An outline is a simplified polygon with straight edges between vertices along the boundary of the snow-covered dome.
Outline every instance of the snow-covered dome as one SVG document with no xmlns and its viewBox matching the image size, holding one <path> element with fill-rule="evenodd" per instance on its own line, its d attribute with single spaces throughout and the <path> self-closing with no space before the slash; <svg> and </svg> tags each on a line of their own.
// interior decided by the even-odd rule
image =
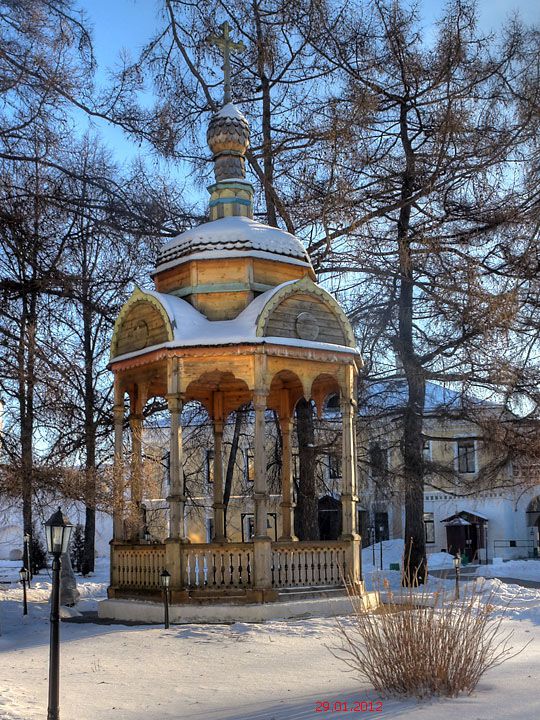
<svg viewBox="0 0 540 720">
<path fill-rule="evenodd" d="M 173 267 L 189 260 L 234 257 L 259 257 L 311 267 L 310 259 L 300 240 L 293 235 L 280 229 L 263 224 L 246 217 L 234 216 L 205 223 L 182 233 L 163 246 L 158 256 L 156 273 Z"/>
</svg>

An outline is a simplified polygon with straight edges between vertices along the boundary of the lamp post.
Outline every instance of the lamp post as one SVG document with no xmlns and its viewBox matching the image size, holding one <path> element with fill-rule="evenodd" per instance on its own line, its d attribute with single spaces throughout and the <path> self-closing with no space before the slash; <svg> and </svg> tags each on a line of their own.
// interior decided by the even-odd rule
<svg viewBox="0 0 540 720">
<path fill-rule="evenodd" d="M 372 554 L 373 566 L 375 570 L 375 561 L 376 563 L 375 556 L 375 529 L 374 525 L 369 527 L 370 538 L 372 549 Z"/>
<path fill-rule="evenodd" d="M 24 533 L 24 564 L 27 570 L 28 574 L 27 580 L 28 588 L 31 588 L 30 582 L 32 575 L 32 570 L 30 554 L 30 545 L 31 537 L 29 533 Z"/>
<path fill-rule="evenodd" d="M 459 554 L 454 557 L 453 561 L 455 570 L 455 600 L 458 600 L 460 596 L 459 593 L 459 581 L 460 573 L 461 559 Z"/>
<path fill-rule="evenodd" d="M 60 580 L 61 558 L 62 553 L 66 553 L 68 549 L 73 526 L 59 508 L 45 524 L 45 530 L 48 552 L 53 556 L 52 569 L 52 582 L 50 628 L 49 692 L 48 697 L 48 711 L 47 720 L 59 720 L 59 662 L 60 656 L 59 652 L 60 628 Z"/>
<path fill-rule="evenodd" d="M 170 581 L 171 577 L 169 572 L 165 568 L 160 575 L 160 583 L 163 591 L 164 607 L 164 623 L 165 629 L 169 629 L 169 591 Z"/>
<path fill-rule="evenodd" d="M 379 526 L 379 531 L 380 553 L 380 562 L 381 572 L 383 569 L 383 540 L 384 526 L 380 525 L 382 526 Z"/>
<path fill-rule="evenodd" d="M 27 584 L 29 581 L 29 572 L 24 565 L 19 572 L 20 581 L 22 585 L 23 591 L 23 615 L 28 615 L 27 598 Z"/>
</svg>

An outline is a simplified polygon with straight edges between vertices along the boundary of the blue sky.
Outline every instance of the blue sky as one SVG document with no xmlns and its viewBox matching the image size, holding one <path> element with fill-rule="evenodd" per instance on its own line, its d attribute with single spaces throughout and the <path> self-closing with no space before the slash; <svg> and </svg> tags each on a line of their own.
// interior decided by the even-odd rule
<svg viewBox="0 0 540 720">
<path fill-rule="evenodd" d="M 107 69 L 117 66 L 121 52 L 126 52 L 133 61 L 160 24 L 160 16 L 164 3 L 160 0 L 80 0 L 79 5 L 84 11 L 93 29 L 93 37 L 96 55 L 99 67 L 99 78 L 104 78 Z M 540 23 L 540 0 L 479 0 L 480 26 L 485 30 L 497 30 L 509 14 L 517 10 L 527 23 Z M 94 122 L 102 137 L 119 161 L 132 159 L 139 151 L 135 144 L 127 140 L 122 131 L 105 123 Z M 421 0 L 420 4 L 427 27 L 441 12 L 446 4 L 446 0 Z"/>
</svg>

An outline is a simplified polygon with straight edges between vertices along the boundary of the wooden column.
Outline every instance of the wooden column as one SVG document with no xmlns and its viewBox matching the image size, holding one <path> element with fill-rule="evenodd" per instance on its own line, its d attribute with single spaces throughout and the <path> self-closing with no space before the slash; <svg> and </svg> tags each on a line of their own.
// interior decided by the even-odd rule
<svg viewBox="0 0 540 720">
<path fill-rule="evenodd" d="M 224 510 L 223 493 L 224 489 L 223 482 L 223 428 L 224 424 L 223 420 L 223 393 L 216 390 L 213 394 L 213 420 L 214 442 L 213 488 L 214 535 L 213 542 L 226 542 L 225 519 Z"/>
<path fill-rule="evenodd" d="M 357 501 L 356 488 L 355 445 L 355 412 L 356 404 L 350 395 L 342 397 L 341 403 L 342 419 L 342 486 L 341 490 L 342 512 L 342 539 L 356 538 L 356 505 Z"/>
<path fill-rule="evenodd" d="M 124 478 L 123 441 L 124 405 L 123 399 L 124 395 L 123 391 L 117 378 L 115 376 L 114 394 L 115 392 L 115 402 L 113 410 L 114 420 L 114 458 L 113 481 L 113 541 L 124 541 Z"/>
<path fill-rule="evenodd" d="M 182 408 L 182 401 L 178 394 L 167 395 L 168 404 L 170 415 L 170 485 L 167 499 L 169 506 L 169 539 L 187 543 L 185 520 L 185 501 L 186 503 L 183 463 L 182 429 L 180 420 Z"/>
<path fill-rule="evenodd" d="M 129 419 L 132 446 L 131 463 L 130 490 L 129 537 L 133 542 L 140 539 L 143 531 L 142 512 L 142 442 L 143 420 L 142 410 L 144 402 L 141 386 L 136 385 L 130 397 L 131 401 L 131 411 Z"/>
<path fill-rule="evenodd" d="M 342 512 L 342 534 L 341 539 L 348 541 L 347 554 L 347 579 L 350 584 L 351 590 L 362 593 L 363 589 L 361 569 L 361 547 L 360 538 L 357 532 L 357 501 L 356 432 L 356 402 L 354 398 L 354 382 L 351 376 L 348 391 L 343 394 L 341 404 L 343 430 L 342 439 L 342 486 L 341 490 Z"/>
<path fill-rule="evenodd" d="M 289 391 L 284 388 L 281 392 L 280 425 L 282 441 L 282 454 L 281 477 L 282 499 L 281 505 L 282 527 L 282 532 L 279 539 L 281 541 L 287 542 L 299 540 L 294 534 L 293 478 L 292 455 L 292 430 L 293 424 L 290 415 L 290 410 Z"/>
<path fill-rule="evenodd" d="M 255 465 L 254 484 L 254 493 L 255 535 L 253 543 L 254 551 L 254 587 L 260 601 L 275 599 L 277 595 L 272 589 L 271 567 L 272 563 L 272 543 L 267 531 L 269 499 L 266 472 L 265 434 L 265 416 L 267 393 L 256 389 L 253 395 L 253 401 L 255 413 L 254 442 L 254 461 Z"/>
</svg>

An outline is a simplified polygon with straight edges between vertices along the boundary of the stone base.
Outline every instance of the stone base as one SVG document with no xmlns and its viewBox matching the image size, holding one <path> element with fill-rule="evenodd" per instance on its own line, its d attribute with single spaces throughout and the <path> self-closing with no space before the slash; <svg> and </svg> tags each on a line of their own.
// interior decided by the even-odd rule
<svg viewBox="0 0 540 720">
<path fill-rule="evenodd" d="M 321 598 L 297 600 L 287 600 L 262 604 L 261 603 L 196 605 L 192 604 L 171 605 L 169 609 L 170 622 L 175 624 L 198 623 L 207 623 L 262 622 L 268 620 L 289 620 L 313 617 L 327 617 L 347 615 L 352 612 L 351 600 L 345 595 L 332 598 Z M 162 603 L 134 600 L 109 599 L 98 603 L 98 617 L 120 621 L 163 624 L 164 619 L 164 608 Z M 364 606 L 375 609 L 379 604 L 379 593 L 371 592 L 362 595 Z"/>
</svg>

